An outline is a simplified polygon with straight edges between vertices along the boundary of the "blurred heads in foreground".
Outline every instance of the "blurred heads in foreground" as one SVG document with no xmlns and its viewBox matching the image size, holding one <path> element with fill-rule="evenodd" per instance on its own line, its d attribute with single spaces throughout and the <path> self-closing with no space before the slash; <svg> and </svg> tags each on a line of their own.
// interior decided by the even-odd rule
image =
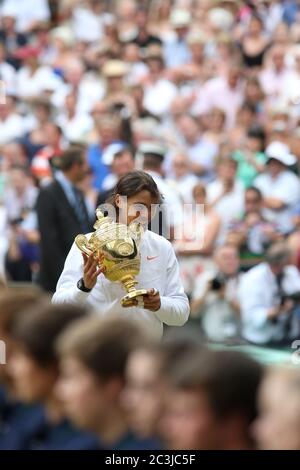
<svg viewBox="0 0 300 470">
<path fill-rule="evenodd" d="M 267 374 L 262 384 L 259 394 L 259 415 L 254 424 L 253 429 L 253 433 L 260 449 L 269 450 L 300 450 L 300 371 L 296 369 L 286 368 L 272 368 Z"/>
<path fill-rule="evenodd" d="M 254 446 L 250 434 L 250 426 L 256 415 L 256 395 L 263 372 L 261 366 L 251 359 L 240 353 L 231 351 L 210 351 L 206 350 L 186 357 L 169 371 L 169 388 L 166 394 L 166 408 L 164 420 L 164 428 L 168 449 L 205 449 L 210 450 L 249 449 Z"/>
</svg>

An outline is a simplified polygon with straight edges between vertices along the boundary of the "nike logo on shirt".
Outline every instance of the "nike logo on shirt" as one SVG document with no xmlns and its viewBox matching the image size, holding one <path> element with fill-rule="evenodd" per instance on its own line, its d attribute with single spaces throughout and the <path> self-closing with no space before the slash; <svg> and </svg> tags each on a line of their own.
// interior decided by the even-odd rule
<svg viewBox="0 0 300 470">
<path fill-rule="evenodd" d="M 156 259 L 158 256 L 154 256 L 150 257 L 151 256 L 147 256 L 147 260 L 150 260 L 148 261 Z"/>
</svg>

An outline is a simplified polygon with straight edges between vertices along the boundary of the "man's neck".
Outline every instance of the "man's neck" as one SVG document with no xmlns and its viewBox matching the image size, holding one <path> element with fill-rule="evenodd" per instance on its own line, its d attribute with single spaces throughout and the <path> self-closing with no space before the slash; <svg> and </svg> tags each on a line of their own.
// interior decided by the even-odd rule
<svg viewBox="0 0 300 470">
<path fill-rule="evenodd" d="M 253 448 L 247 439 L 242 438 L 244 437 L 238 437 L 231 439 L 229 438 L 228 442 L 225 443 L 221 450 L 249 450 L 253 449 Z"/>
<path fill-rule="evenodd" d="M 76 186 L 77 183 L 69 172 L 62 172 L 64 176 L 72 185 Z"/>
<path fill-rule="evenodd" d="M 65 418 L 62 406 L 55 395 L 52 392 L 46 400 L 44 404 L 47 417 L 50 422 L 50 423 L 57 424 L 61 422 Z"/>
<path fill-rule="evenodd" d="M 99 428 L 96 432 L 100 439 L 102 443 L 111 446 L 118 441 L 122 439 L 122 437 L 126 435 L 128 431 L 128 427 L 127 423 L 125 419 L 124 413 L 117 405 L 111 409 L 107 411 L 107 419 L 104 418 L 101 422 Z"/>
</svg>

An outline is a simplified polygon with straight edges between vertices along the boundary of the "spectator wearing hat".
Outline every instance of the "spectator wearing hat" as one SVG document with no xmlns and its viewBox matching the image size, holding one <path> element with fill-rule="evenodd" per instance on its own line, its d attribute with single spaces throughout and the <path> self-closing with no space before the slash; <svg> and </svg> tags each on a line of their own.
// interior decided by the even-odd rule
<svg viewBox="0 0 300 470">
<path fill-rule="evenodd" d="M 151 222 L 151 229 L 156 232 L 163 235 L 167 238 L 173 238 L 175 229 L 180 227 L 182 223 L 182 205 L 179 194 L 173 190 L 172 186 L 164 179 L 163 163 L 166 153 L 166 149 L 160 144 L 156 142 L 145 142 L 139 146 L 138 152 L 143 155 L 143 170 L 147 173 L 151 175 L 157 185 L 159 191 L 163 198 L 163 204 L 161 209 L 162 215 L 162 222 L 160 222 L 158 212 Z"/>
<path fill-rule="evenodd" d="M 191 58 L 191 54 L 186 41 L 186 37 L 188 33 L 191 22 L 191 15 L 188 10 L 180 9 L 175 9 L 171 12 L 170 21 L 171 25 L 175 33 L 175 38 L 169 40 L 164 43 L 164 56 L 166 64 L 168 68 L 181 66 L 190 62 Z"/>
<path fill-rule="evenodd" d="M 299 178 L 288 168 L 296 163 L 296 157 L 291 154 L 288 146 L 278 141 L 273 141 L 266 149 L 265 153 L 267 158 L 266 171 L 255 178 L 254 184 L 261 192 L 263 196 L 264 212 L 266 219 L 277 224 L 280 230 L 284 233 L 290 232 L 293 228 L 292 216 L 294 207 L 300 200 Z"/>
<path fill-rule="evenodd" d="M 292 340 L 298 337 L 300 330 L 299 312 L 300 290 L 300 275 L 298 270 L 295 266 L 291 266 L 289 260 L 290 254 L 284 242 L 273 244 L 267 251 L 265 261 L 256 266 L 246 273 L 242 279 L 239 290 L 239 297 L 241 309 L 242 330 L 242 334 L 244 338 L 252 343 L 277 346 L 290 345 Z"/>
<path fill-rule="evenodd" d="M 186 38 L 186 42 L 191 55 L 190 59 L 187 63 L 172 67 L 167 72 L 173 81 L 181 83 L 187 82 L 189 91 L 191 89 L 191 91 L 195 88 L 198 83 L 202 83 L 205 77 L 207 72 L 204 67 L 206 57 L 205 56 L 205 46 L 208 40 L 205 34 L 201 31 L 194 30 L 189 32 Z M 190 100 L 194 99 L 193 98 L 192 92 Z"/>
<path fill-rule="evenodd" d="M 199 31 L 190 31 L 187 37 L 187 44 L 189 48 L 191 55 L 191 59 L 189 63 L 184 65 L 181 69 L 182 71 L 186 70 L 188 80 L 196 80 L 203 79 L 204 71 L 203 69 L 205 61 L 205 46 L 208 39 L 204 33 Z"/>
<path fill-rule="evenodd" d="M 107 61 L 103 66 L 102 71 L 101 71 L 106 80 L 107 91 L 107 95 L 118 93 L 124 91 L 124 79 L 128 71 L 128 67 L 127 67 L 126 63 L 120 60 L 113 59 Z"/>
<path fill-rule="evenodd" d="M 126 77 L 128 76 L 129 70 L 128 64 L 123 61 L 114 59 L 113 60 L 109 60 L 104 64 L 101 72 L 106 82 L 106 93 L 104 97 L 105 103 L 108 108 L 111 108 L 119 111 L 123 109 L 123 115 L 128 117 L 132 114 L 134 109 L 134 105 L 132 100 L 128 92 L 126 82 Z"/>
<path fill-rule="evenodd" d="M 49 56 L 48 61 L 54 69 L 56 74 L 63 77 L 63 71 L 65 63 L 73 57 L 72 47 L 74 44 L 74 36 L 72 31 L 69 27 L 65 26 L 59 26 L 51 30 L 48 36 L 47 47 Z M 47 51 L 43 50 L 43 59 Z"/>
</svg>

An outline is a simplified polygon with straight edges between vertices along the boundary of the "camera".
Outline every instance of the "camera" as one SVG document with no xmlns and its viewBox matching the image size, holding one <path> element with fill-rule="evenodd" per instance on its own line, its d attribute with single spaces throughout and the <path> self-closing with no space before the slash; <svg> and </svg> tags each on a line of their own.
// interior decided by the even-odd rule
<svg viewBox="0 0 300 470">
<path fill-rule="evenodd" d="M 211 290 L 216 291 L 218 291 L 222 289 L 225 284 L 225 280 L 223 276 L 221 275 L 217 275 L 216 277 L 212 279 L 211 284 Z"/>
<path fill-rule="evenodd" d="M 17 218 L 15 218 L 10 220 L 10 225 L 16 227 L 14 226 L 18 226 L 25 220 L 21 217 Z"/>
<path fill-rule="evenodd" d="M 290 294 L 286 294 L 282 295 L 281 300 L 281 306 L 287 300 L 291 300 L 297 303 L 300 303 L 300 291 L 296 291 L 295 293 Z"/>
</svg>

